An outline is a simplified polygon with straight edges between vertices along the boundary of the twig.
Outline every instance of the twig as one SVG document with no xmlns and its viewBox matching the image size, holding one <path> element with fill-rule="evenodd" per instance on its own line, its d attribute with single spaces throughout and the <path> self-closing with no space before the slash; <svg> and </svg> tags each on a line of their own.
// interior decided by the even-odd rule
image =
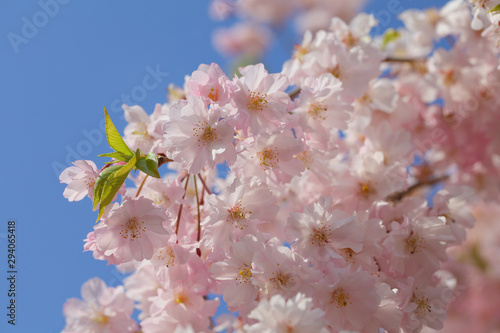
<svg viewBox="0 0 500 333">
<path fill-rule="evenodd" d="M 404 191 L 396 192 L 389 195 L 384 199 L 389 202 L 396 203 L 400 201 L 405 197 L 410 195 L 422 187 L 426 186 L 430 186 L 446 180 L 450 177 L 446 175 L 440 177 L 425 181 L 422 181 L 415 184 L 411 186 L 407 189 Z"/>
<path fill-rule="evenodd" d="M 204 180 L 199 173 L 198 176 L 203 185 L 203 186 L 205 190 L 209 195 L 212 194 L 211 190 L 209 189 Z"/>
<path fill-rule="evenodd" d="M 301 90 L 300 88 L 295 88 L 295 89 L 288 93 L 291 100 L 292 100 L 300 94 Z"/>
<path fill-rule="evenodd" d="M 139 188 L 138 189 L 135 197 L 138 197 L 145 183 L 145 182 L 149 175 L 146 174 L 146 175 L 141 183 Z"/>
<path fill-rule="evenodd" d="M 176 224 L 175 231 L 176 235 L 178 235 L 178 231 L 180 222 L 181 215 L 183 207 L 183 203 L 181 203 L 178 214 Z M 188 174 L 187 178 L 184 190 L 185 190 L 184 194 L 182 198 L 183 199 L 185 198 L 187 190 L 187 188 L 189 180 L 189 176 Z"/>
<path fill-rule="evenodd" d="M 201 237 L 201 224 L 200 205 L 199 197 L 198 193 L 196 175 L 194 178 L 194 184 L 196 197 L 197 209 L 197 218 L 198 222 L 197 235 L 197 242 L 199 242 Z M 201 256 L 201 251 L 199 247 L 196 250 L 197 253 L 200 258 Z"/>
</svg>

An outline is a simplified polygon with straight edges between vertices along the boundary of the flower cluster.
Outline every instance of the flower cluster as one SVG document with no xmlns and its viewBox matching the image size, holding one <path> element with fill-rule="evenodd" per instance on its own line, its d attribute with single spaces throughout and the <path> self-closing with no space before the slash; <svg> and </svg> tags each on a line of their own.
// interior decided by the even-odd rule
<svg viewBox="0 0 500 333">
<path fill-rule="evenodd" d="M 132 152 L 138 149 L 168 159 L 169 172 L 159 179 L 140 173 L 130 179 L 136 184 L 121 190 L 121 202 L 109 205 L 83 245 L 97 258 L 131 272 L 121 289 L 108 289 L 94 279 L 83 287 L 84 302 L 71 300 L 65 305 L 67 331 L 132 332 L 139 327 L 143 333 L 186 332 L 409 332 L 443 329 L 447 304 L 463 290 L 456 265 L 449 264 L 450 248 L 466 241 L 466 230 L 500 203 L 500 138 L 497 127 L 500 116 L 498 89 L 500 74 L 497 25 L 495 12 L 486 15 L 481 8 L 494 8 L 494 0 L 482 7 L 474 0 L 472 11 L 465 1 L 454 0 L 441 9 L 405 11 L 400 17 L 406 26 L 372 39 L 370 29 L 378 24 L 372 15 L 360 14 L 349 23 L 334 17 L 326 29 L 308 33 L 279 73 L 270 73 L 260 64 L 239 68 L 239 74 L 229 79 L 217 64 L 201 65 L 172 96 L 149 116 L 141 107 L 123 105 L 128 123 L 124 138 Z M 99 173 L 92 161 L 78 161 L 61 175 L 61 182 L 68 184 L 64 194 L 71 202 L 91 195 Z M 251 17 L 265 5 L 282 9 L 281 1 L 238 1 L 238 7 Z M 210 294 L 220 294 L 234 316 L 222 316 L 212 321 L 220 300 Z M 269 21 L 282 20 L 286 13 L 265 9 Z M 138 325 L 130 317 L 132 300 L 140 311 Z M 433 50 L 434 41 L 449 41 L 447 47 Z M 469 245 L 479 258 L 477 242 Z M 129 301 L 113 302 L 127 296 Z"/>
<path fill-rule="evenodd" d="M 288 20 L 293 20 L 295 29 L 301 34 L 307 31 L 316 31 L 328 28 L 332 17 L 338 17 L 349 22 L 363 6 L 367 0 L 352 0 L 348 2 L 316 0 L 211 0 L 210 11 L 212 18 L 219 21 L 235 18 L 239 21 L 229 27 L 217 29 L 213 36 L 213 44 L 220 53 L 226 56 L 236 56 L 257 59 L 262 58 L 263 54 L 270 46 L 273 40 L 280 38 L 280 30 L 284 29 Z"/>
</svg>

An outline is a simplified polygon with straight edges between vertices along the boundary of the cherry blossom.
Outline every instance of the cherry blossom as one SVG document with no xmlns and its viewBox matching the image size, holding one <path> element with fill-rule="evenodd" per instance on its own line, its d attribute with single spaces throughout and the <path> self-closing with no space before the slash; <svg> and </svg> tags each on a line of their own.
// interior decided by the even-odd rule
<svg viewBox="0 0 500 333">
<path fill-rule="evenodd" d="M 353 15 L 362 0 L 345 3 L 314 1 L 216 1 L 211 6 L 220 18 L 232 15 L 249 20 L 215 36 L 224 50 L 257 57 L 268 44 L 270 24 L 285 24 L 295 12 L 299 26 L 310 28 L 278 73 L 271 73 L 260 63 L 241 67 L 231 80 L 216 63 L 200 65 L 180 87 L 170 85 L 167 99 L 149 115 L 139 106 L 124 106 L 127 124 L 123 141 L 133 151 L 140 149 L 133 157 L 122 144 L 111 165 L 134 170 L 101 214 L 99 223 L 89 230 L 83 249 L 131 274 L 119 288 L 107 288 L 101 280 L 91 280 L 82 287 L 83 301 L 72 299 L 63 307 L 67 325 L 64 332 L 104 331 L 115 332 L 180 332 L 372 332 L 493 331 L 498 328 L 499 242 L 500 162 L 499 109 L 499 13 L 491 11 L 500 1 L 451 1 L 441 9 L 407 10 L 398 15 L 404 26 L 387 30 L 368 14 Z M 112 187 L 119 176 L 106 179 L 92 161 L 78 161 L 62 172 L 59 180 L 67 185 L 62 195 L 72 201 L 103 196 L 94 192 L 97 179 Z M 230 313 L 214 318 L 222 296 Z M 134 301 L 139 312 L 139 325 L 130 318 Z"/>
<path fill-rule="evenodd" d="M 97 247 L 104 255 L 108 256 L 112 255 L 118 264 L 130 261 L 134 259 L 139 261 L 152 258 L 154 250 L 161 246 L 171 232 L 167 223 L 167 217 L 162 209 L 154 207 L 151 200 L 142 197 L 137 199 L 127 199 L 123 201 L 122 205 L 117 208 L 110 211 L 109 216 L 96 226 L 94 233 Z"/>
<path fill-rule="evenodd" d="M 89 196 L 90 199 L 93 199 L 94 189 L 95 182 L 99 174 L 97 167 L 93 161 L 85 160 L 81 160 L 73 162 L 74 166 L 66 168 L 61 174 L 59 180 L 63 183 L 68 184 L 62 195 L 70 201 L 81 201 L 85 196 Z"/>
<path fill-rule="evenodd" d="M 108 287 L 100 278 L 94 278 L 84 283 L 81 290 L 83 300 L 73 298 L 68 300 L 64 305 L 63 311 L 66 318 L 66 327 L 61 331 L 65 333 L 88 332 L 105 332 L 114 333 L 135 332 L 139 326 L 131 317 L 134 308 L 134 304 L 132 300 L 127 298 L 122 285 L 116 288 Z"/>
</svg>

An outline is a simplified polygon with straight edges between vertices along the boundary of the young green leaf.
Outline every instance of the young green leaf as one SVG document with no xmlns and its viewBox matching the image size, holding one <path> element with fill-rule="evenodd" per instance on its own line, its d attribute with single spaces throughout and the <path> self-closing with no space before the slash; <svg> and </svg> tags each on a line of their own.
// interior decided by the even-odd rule
<svg viewBox="0 0 500 333">
<path fill-rule="evenodd" d="M 105 116 L 105 125 L 107 140 L 110 147 L 130 158 L 134 154 L 126 144 L 123 140 L 110 118 L 106 108 L 104 108 Z"/>
<path fill-rule="evenodd" d="M 146 157 L 146 163 L 151 170 L 156 170 L 156 173 L 158 170 L 158 158 L 156 154 L 152 152 L 149 152 Z"/>
<path fill-rule="evenodd" d="M 500 4 L 497 5 L 490 10 L 489 13 L 495 13 L 500 12 Z"/>
<path fill-rule="evenodd" d="M 141 156 L 136 163 L 136 167 L 140 170 L 149 175 L 156 178 L 161 178 L 158 171 L 158 159 L 156 154 L 151 152 L 146 156 L 147 157 Z"/>
<path fill-rule="evenodd" d="M 383 37 L 382 46 L 382 50 L 385 50 L 386 46 L 391 42 L 395 41 L 401 37 L 401 34 L 397 31 L 391 28 L 391 29 L 386 30 L 386 31 Z"/>
<path fill-rule="evenodd" d="M 106 182 L 111 175 L 123 166 L 121 165 L 115 165 L 104 169 L 101 172 L 97 178 L 95 184 L 94 188 L 93 207 L 94 211 L 96 209 L 101 197 L 102 191 Z"/>
<path fill-rule="evenodd" d="M 103 187 L 100 197 L 99 213 L 98 216 L 97 221 L 101 218 L 107 205 L 109 205 L 119 190 L 122 185 L 125 181 L 130 171 L 135 165 L 138 157 L 134 154 L 127 164 L 118 166 L 107 178 Z"/>
<path fill-rule="evenodd" d="M 115 151 L 115 152 L 103 154 L 97 155 L 100 157 L 109 157 L 114 158 L 119 161 L 127 162 L 130 160 L 131 156 L 127 156 L 121 152 Z"/>
</svg>

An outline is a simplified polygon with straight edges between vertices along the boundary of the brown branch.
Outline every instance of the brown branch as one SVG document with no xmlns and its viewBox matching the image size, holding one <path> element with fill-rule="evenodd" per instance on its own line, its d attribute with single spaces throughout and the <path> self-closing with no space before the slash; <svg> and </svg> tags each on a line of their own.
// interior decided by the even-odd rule
<svg viewBox="0 0 500 333">
<path fill-rule="evenodd" d="M 398 203 L 399 202 L 403 199 L 408 196 L 410 196 L 419 189 L 425 186 L 431 186 L 446 180 L 450 177 L 446 175 L 440 177 L 424 181 L 419 182 L 411 186 L 407 189 L 403 191 L 393 193 L 389 195 L 385 198 L 386 201 L 394 203 Z"/>
<path fill-rule="evenodd" d="M 205 190 L 209 195 L 213 193 L 211 191 L 206 184 L 204 179 L 202 178 L 200 174 L 198 174 L 198 177 L 202 183 Z"/>
<path fill-rule="evenodd" d="M 418 58 L 414 59 L 408 58 L 396 58 L 388 57 L 381 61 L 384 62 L 388 62 L 405 63 L 412 63 L 420 61 L 424 61 L 424 59 L 420 59 Z"/>
<path fill-rule="evenodd" d="M 173 162 L 173 160 L 167 157 L 166 156 L 164 153 L 158 153 L 158 167 L 162 166 L 162 165 L 167 163 L 169 162 Z"/>
<path fill-rule="evenodd" d="M 181 203 L 178 214 L 176 223 L 175 232 L 177 236 L 178 234 L 178 230 L 179 228 L 181 215 L 183 207 L 183 203 Z M 185 190 L 184 194 L 182 198 L 183 199 L 185 198 L 187 190 L 187 188 L 189 180 L 189 176 L 188 174 L 187 178 L 184 190 Z"/>
<path fill-rule="evenodd" d="M 197 209 L 197 219 L 198 223 L 197 234 L 197 242 L 199 242 L 201 237 L 201 224 L 200 205 L 199 197 L 198 193 L 196 175 L 194 178 L 194 184 L 196 197 Z M 201 251 L 199 247 L 196 250 L 198 256 L 201 257 Z"/>
<path fill-rule="evenodd" d="M 295 89 L 291 91 L 288 93 L 291 100 L 292 100 L 300 94 L 301 90 L 300 88 L 295 88 Z"/>
</svg>

